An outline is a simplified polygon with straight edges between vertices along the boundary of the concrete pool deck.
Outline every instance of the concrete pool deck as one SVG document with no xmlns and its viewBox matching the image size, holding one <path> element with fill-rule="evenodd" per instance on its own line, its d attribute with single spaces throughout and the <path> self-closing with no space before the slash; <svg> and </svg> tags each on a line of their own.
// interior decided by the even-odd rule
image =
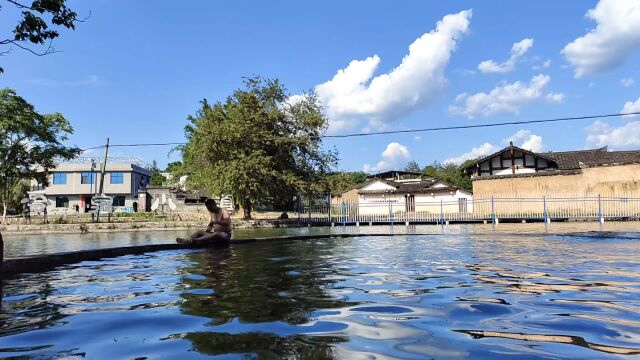
<svg viewBox="0 0 640 360">
<path fill-rule="evenodd" d="M 161 244 L 153 244 L 107 248 L 66 252 L 41 255 L 18 257 L 4 259 L 0 271 L 0 278 L 7 275 L 31 272 L 41 272 L 50 270 L 56 267 L 86 261 L 91 261 L 127 255 L 133 255 L 156 251 L 190 249 L 203 249 L 209 247 L 203 246 L 195 246 L 190 244 L 168 243 Z M 242 244 L 258 242 L 292 240 L 328 239 L 333 237 L 338 238 L 360 237 L 365 236 L 392 236 L 395 234 L 381 233 L 374 234 L 324 234 L 260 237 L 237 239 L 231 240 L 231 244 Z M 2 242 L 0 234 L 0 245 Z"/>
</svg>

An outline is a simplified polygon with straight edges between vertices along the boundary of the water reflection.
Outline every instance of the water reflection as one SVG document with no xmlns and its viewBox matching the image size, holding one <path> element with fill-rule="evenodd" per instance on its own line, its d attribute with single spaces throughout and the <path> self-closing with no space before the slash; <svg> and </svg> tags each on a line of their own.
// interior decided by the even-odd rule
<svg viewBox="0 0 640 360">
<path fill-rule="evenodd" d="M 196 349 L 211 354 L 245 352 L 261 355 L 286 356 L 293 353 L 325 357 L 331 353 L 330 346 L 321 344 L 348 341 L 345 336 L 319 337 L 308 338 L 300 334 L 335 332 L 347 328 L 341 323 L 311 321 L 310 312 L 319 309 L 343 308 L 357 303 L 348 302 L 327 293 L 326 288 L 339 281 L 331 278 L 339 272 L 323 255 L 334 251 L 335 244 L 326 242 L 300 242 L 298 247 L 288 243 L 254 244 L 250 246 L 238 246 L 231 249 L 209 250 L 187 254 L 191 265 L 182 269 L 180 288 L 186 289 L 182 293 L 181 310 L 186 314 L 209 318 L 210 331 L 185 334 L 184 338 L 193 341 Z M 272 335 L 254 332 L 259 329 Z"/>
<path fill-rule="evenodd" d="M 279 358 L 422 358 L 459 359 L 614 358 L 640 356 L 640 250 L 635 233 L 601 237 L 572 235 L 446 234 L 435 236 L 410 235 L 255 243 L 218 250 L 166 251 L 78 264 L 41 274 L 28 274 L 6 280 L 3 309 L 0 319 L 0 354 L 4 356 L 47 357 L 81 356 L 114 358 L 204 356 Z"/>
</svg>

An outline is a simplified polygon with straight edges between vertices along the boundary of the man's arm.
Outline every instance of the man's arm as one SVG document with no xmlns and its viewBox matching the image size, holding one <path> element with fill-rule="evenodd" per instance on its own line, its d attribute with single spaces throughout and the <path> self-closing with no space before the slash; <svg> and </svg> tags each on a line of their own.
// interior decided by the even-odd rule
<svg viewBox="0 0 640 360">
<path fill-rule="evenodd" d="M 212 232 L 215 224 L 215 221 L 213 220 L 211 220 L 208 225 L 205 231 L 205 232 L 209 233 Z"/>
</svg>

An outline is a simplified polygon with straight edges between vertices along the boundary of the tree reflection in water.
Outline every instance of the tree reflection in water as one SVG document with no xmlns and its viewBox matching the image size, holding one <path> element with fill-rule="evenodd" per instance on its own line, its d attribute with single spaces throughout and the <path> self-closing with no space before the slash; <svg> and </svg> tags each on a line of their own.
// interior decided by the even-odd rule
<svg viewBox="0 0 640 360">
<path fill-rule="evenodd" d="M 188 333 L 184 338 L 191 340 L 196 350 L 207 354 L 252 353 L 263 356 L 286 357 L 296 354 L 301 358 L 330 358 L 332 353 L 331 344 L 348 340 L 346 336 L 305 336 L 310 326 L 298 326 L 314 321 L 309 312 L 321 309 L 341 308 L 356 305 L 330 295 L 325 291 L 335 282 L 330 276 L 338 273 L 335 262 L 329 261 L 327 254 L 335 251 L 333 241 L 321 242 L 311 241 L 292 244 L 287 242 L 272 242 L 247 246 L 235 246 L 230 249 L 214 249 L 191 253 L 187 258 L 193 263 L 184 269 L 181 287 L 186 288 L 182 295 L 183 300 L 181 307 L 183 313 L 211 319 L 212 332 Z M 271 323 L 267 328 L 269 332 L 246 332 L 239 328 L 247 329 L 246 323 L 263 325 Z M 287 328 L 286 334 L 282 332 L 283 327 Z"/>
</svg>

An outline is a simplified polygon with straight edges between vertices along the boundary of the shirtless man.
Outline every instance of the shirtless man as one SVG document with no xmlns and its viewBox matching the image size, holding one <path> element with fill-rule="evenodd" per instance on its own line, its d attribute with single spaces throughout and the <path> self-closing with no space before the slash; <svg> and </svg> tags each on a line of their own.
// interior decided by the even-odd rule
<svg viewBox="0 0 640 360">
<path fill-rule="evenodd" d="M 206 230 L 200 230 L 189 237 L 185 238 L 178 238 L 175 240 L 179 243 L 194 244 L 207 244 L 226 245 L 230 242 L 231 236 L 231 218 L 227 210 L 219 207 L 214 200 L 210 198 L 205 201 L 205 206 L 211 215 L 211 219 Z"/>
</svg>

